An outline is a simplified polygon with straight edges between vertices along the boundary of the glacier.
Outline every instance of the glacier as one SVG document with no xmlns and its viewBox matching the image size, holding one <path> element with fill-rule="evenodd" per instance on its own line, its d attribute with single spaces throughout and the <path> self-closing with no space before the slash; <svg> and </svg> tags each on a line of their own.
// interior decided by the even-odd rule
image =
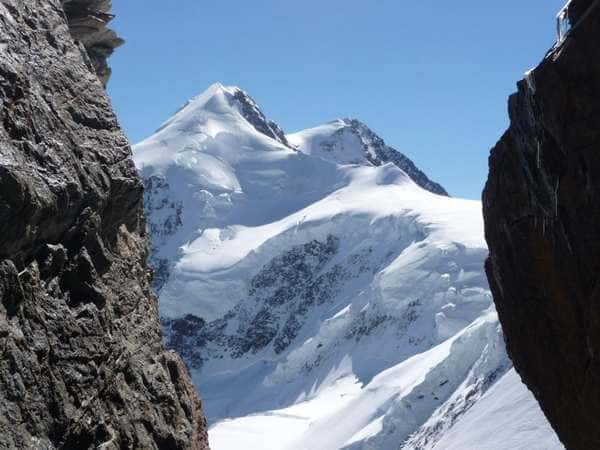
<svg viewBox="0 0 600 450">
<path fill-rule="evenodd" d="M 409 158 L 392 148 L 357 119 L 341 119 L 288 136 L 262 113 L 257 103 L 241 89 L 216 84 L 186 104 L 154 134 L 134 147 L 134 159 L 146 186 L 145 200 L 152 243 L 151 255 L 166 344 L 181 352 L 204 399 L 212 450 L 254 449 L 258 450 L 415 449 L 563 449 L 535 401 L 511 367 L 483 269 L 486 252 L 480 202 L 449 197 L 443 187 L 428 178 Z"/>
</svg>

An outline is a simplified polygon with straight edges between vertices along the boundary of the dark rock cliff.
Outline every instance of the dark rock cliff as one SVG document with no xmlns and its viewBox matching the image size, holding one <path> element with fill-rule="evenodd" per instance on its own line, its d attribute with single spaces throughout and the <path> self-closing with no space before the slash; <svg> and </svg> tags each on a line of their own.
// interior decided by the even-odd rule
<svg viewBox="0 0 600 450">
<path fill-rule="evenodd" d="M 570 449 L 587 450 L 600 448 L 600 290 L 600 4 L 593 0 L 572 0 L 560 28 L 568 34 L 546 56 L 539 66 L 518 83 L 518 91 L 509 100 L 511 126 L 492 151 L 489 162 L 490 173 L 483 197 L 486 237 L 491 251 L 486 269 L 505 334 L 509 353 L 524 381 L 534 393 L 562 441 Z"/>
<path fill-rule="evenodd" d="M 105 59 L 120 40 L 107 28 L 109 1 L 66 1 L 66 15 L 60 0 L 0 0 L 0 448 L 140 448 L 207 449 L 205 422 L 199 400 L 183 363 L 176 354 L 163 350 L 156 299 L 149 286 L 150 275 L 146 266 L 147 240 L 143 216 L 142 187 L 130 158 L 130 148 L 101 85 L 109 76 Z"/>
</svg>

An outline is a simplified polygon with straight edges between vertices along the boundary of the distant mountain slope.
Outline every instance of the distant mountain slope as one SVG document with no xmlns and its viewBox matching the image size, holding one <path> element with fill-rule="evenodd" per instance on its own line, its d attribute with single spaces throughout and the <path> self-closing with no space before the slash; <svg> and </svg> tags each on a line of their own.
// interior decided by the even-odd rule
<svg viewBox="0 0 600 450">
<path fill-rule="evenodd" d="M 437 195 L 418 184 L 435 185 L 404 156 L 391 158 L 391 151 L 361 123 L 343 120 L 285 137 L 261 112 L 254 101 L 240 90 L 216 85 L 187 104 L 153 136 L 134 147 L 134 157 L 147 187 L 146 202 L 153 239 L 153 262 L 158 269 L 162 319 L 167 343 L 180 351 L 191 367 L 193 379 L 203 393 L 213 449 L 363 449 L 434 448 L 511 368 L 483 271 L 487 251 L 483 238 L 480 203 Z M 530 425 L 541 434 L 553 435 L 531 397 L 525 407 L 535 419 Z"/>
</svg>

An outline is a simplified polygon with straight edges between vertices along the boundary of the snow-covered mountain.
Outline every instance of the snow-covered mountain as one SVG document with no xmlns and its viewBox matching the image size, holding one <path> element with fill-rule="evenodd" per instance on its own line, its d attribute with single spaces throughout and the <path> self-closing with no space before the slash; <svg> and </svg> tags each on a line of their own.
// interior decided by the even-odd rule
<svg viewBox="0 0 600 450">
<path fill-rule="evenodd" d="M 134 148 L 135 161 L 147 185 L 146 200 L 153 256 L 166 341 L 183 355 L 204 398 L 213 450 L 254 449 L 258 450 L 411 449 L 562 449 L 533 398 L 510 367 L 483 270 L 486 251 L 479 202 L 449 198 L 443 188 L 426 177 L 407 157 L 392 149 L 361 122 L 345 119 L 287 136 L 261 112 L 256 103 L 240 89 L 215 85 L 190 101 L 155 133 Z"/>
</svg>

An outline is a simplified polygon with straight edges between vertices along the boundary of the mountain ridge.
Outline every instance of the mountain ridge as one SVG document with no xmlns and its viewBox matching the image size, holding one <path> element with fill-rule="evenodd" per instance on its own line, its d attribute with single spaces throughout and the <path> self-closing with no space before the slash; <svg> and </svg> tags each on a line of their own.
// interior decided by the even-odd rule
<svg viewBox="0 0 600 450">
<path fill-rule="evenodd" d="M 154 134 L 155 136 L 179 120 L 187 123 L 187 127 L 194 128 L 194 114 L 202 116 L 203 111 L 210 111 L 223 116 L 231 115 L 236 113 L 259 133 L 278 142 L 285 147 L 302 152 L 306 152 L 305 135 L 321 129 L 323 133 L 318 144 L 312 142 L 308 145 L 321 145 L 323 148 L 319 156 L 339 163 L 380 165 L 391 162 L 407 173 L 412 180 L 429 191 L 441 195 L 448 195 L 447 191 L 439 184 L 430 180 L 408 157 L 395 149 L 386 145 L 384 141 L 365 124 L 357 119 L 344 118 L 331 121 L 319 126 L 290 134 L 286 134 L 276 122 L 269 120 L 261 110 L 257 102 L 245 91 L 237 86 L 225 86 L 220 83 L 214 83 L 205 91 L 187 101 L 168 121 L 161 125 Z M 364 150 L 363 155 L 332 157 L 334 153 L 344 152 L 344 131 L 359 139 Z M 214 131 L 212 135 L 213 139 L 219 131 Z M 308 137 L 314 139 L 315 135 Z"/>
<path fill-rule="evenodd" d="M 448 196 L 447 191 L 439 184 L 429 179 L 406 155 L 387 145 L 384 140 L 370 129 L 366 124 L 355 118 L 343 118 L 328 122 L 322 125 L 291 134 L 287 137 L 295 146 L 299 150 L 309 154 L 315 153 L 324 158 L 331 158 L 340 162 L 359 164 L 367 162 L 376 166 L 388 163 L 392 163 L 404 171 L 412 180 L 425 189 L 436 194 Z M 344 154 L 344 136 L 345 132 L 358 138 L 363 153 L 351 155 Z"/>
</svg>

